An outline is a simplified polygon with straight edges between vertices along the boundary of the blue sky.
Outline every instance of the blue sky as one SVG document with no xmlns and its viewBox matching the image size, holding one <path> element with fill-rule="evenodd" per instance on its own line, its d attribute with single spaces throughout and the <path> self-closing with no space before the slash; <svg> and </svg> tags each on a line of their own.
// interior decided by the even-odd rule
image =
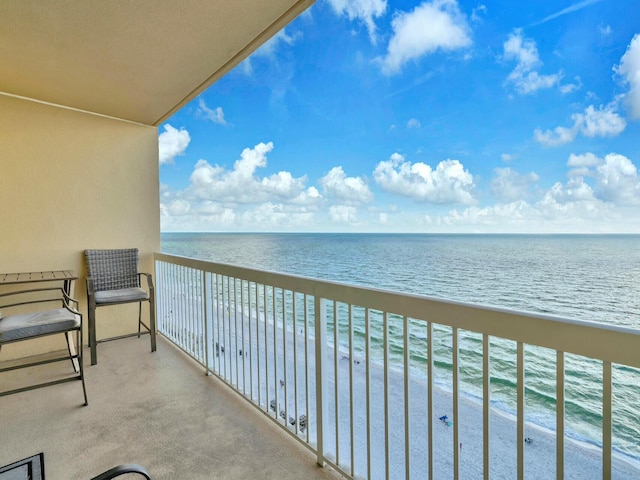
<svg viewBox="0 0 640 480">
<path fill-rule="evenodd" d="M 313 6 L 241 64 L 159 127 L 162 231 L 386 232 L 551 233 L 640 233 L 640 4 L 638 0 L 471 1 L 461 0 L 317 0 Z"/>
</svg>

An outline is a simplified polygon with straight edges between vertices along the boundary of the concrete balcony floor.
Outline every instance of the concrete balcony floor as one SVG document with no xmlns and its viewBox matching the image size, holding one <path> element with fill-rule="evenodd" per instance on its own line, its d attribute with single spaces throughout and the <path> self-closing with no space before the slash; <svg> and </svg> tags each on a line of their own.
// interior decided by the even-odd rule
<svg viewBox="0 0 640 480">
<path fill-rule="evenodd" d="M 204 376 L 203 368 L 159 336 L 158 352 L 150 353 L 148 336 L 103 343 L 98 346 L 98 365 L 89 366 L 89 351 L 85 347 L 85 376 L 89 405 L 84 407 L 81 383 L 77 381 L 7 396 L 0 398 L 0 466 L 44 451 L 46 479 L 51 480 L 88 479 L 118 464 L 133 463 L 145 465 L 154 479 L 334 479 L 339 477 L 333 470 L 317 466 L 313 454 L 240 398 L 216 378 Z M 69 361 L 4 373 L 0 378 L 0 389 L 5 390 L 28 376 L 29 382 L 72 370 Z"/>
</svg>

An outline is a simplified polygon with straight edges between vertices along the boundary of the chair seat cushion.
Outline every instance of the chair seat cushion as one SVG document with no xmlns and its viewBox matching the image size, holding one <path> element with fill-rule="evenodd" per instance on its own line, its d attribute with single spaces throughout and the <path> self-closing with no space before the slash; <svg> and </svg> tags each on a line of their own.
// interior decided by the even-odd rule
<svg viewBox="0 0 640 480">
<path fill-rule="evenodd" d="M 134 288 L 100 291 L 95 292 L 95 299 L 96 305 L 105 304 L 129 302 L 141 301 L 148 300 L 148 295 L 146 291 L 141 288 Z"/>
<path fill-rule="evenodd" d="M 12 315 L 6 316 L 0 319 L 0 344 L 42 335 L 67 331 L 80 326 L 80 317 L 64 308 L 55 309 L 30 313 Z"/>
</svg>

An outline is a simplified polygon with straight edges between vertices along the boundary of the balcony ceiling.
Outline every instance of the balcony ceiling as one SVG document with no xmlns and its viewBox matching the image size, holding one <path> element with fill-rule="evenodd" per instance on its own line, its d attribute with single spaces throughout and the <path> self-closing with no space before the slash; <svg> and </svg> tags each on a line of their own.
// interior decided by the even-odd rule
<svg viewBox="0 0 640 480">
<path fill-rule="evenodd" d="M 0 92 L 20 96 L 149 125 L 158 125 L 226 73 L 308 7 L 315 0 L 191 0 L 187 2 L 158 0 L 152 2 L 117 0 L 22 0 L 0 2 Z"/>
</svg>

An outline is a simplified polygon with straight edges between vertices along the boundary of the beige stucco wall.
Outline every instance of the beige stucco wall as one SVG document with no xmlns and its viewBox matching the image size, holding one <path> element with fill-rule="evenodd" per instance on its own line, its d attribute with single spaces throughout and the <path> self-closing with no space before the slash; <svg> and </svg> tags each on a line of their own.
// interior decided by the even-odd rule
<svg viewBox="0 0 640 480">
<path fill-rule="evenodd" d="M 159 198 L 157 129 L 7 96 L 0 94 L 0 272 L 8 272 L 74 269 L 82 278 L 76 282 L 75 296 L 82 301 L 82 312 L 86 314 L 86 303 L 84 249 L 139 247 L 141 254 L 141 270 L 153 272 L 152 253 L 160 250 Z M 136 328 L 137 305 L 98 310 L 98 337 L 129 332 Z M 0 353 L 0 360 L 44 350 L 54 350 L 65 346 L 61 334 L 60 338 L 7 345 Z M 85 344 L 87 338 L 85 314 Z"/>
</svg>

